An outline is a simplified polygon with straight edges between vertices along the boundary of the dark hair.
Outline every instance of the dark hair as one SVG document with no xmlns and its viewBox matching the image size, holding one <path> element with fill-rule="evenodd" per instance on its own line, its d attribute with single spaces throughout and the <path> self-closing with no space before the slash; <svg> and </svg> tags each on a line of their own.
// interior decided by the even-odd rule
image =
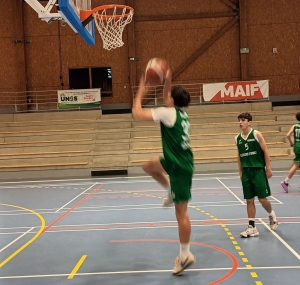
<svg viewBox="0 0 300 285">
<path fill-rule="evenodd" d="M 181 86 L 180 85 L 176 85 L 172 87 L 171 92 L 171 97 L 172 97 L 174 101 L 174 105 L 177 107 L 187 107 L 190 103 L 190 95 L 188 91 Z"/>
<path fill-rule="evenodd" d="M 238 117 L 238 119 L 247 119 L 248 121 L 252 121 L 252 115 L 250 113 L 246 112 L 245 113 L 241 113 Z"/>
<path fill-rule="evenodd" d="M 296 118 L 299 122 L 300 120 L 300 112 L 297 112 L 296 114 Z"/>
</svg>

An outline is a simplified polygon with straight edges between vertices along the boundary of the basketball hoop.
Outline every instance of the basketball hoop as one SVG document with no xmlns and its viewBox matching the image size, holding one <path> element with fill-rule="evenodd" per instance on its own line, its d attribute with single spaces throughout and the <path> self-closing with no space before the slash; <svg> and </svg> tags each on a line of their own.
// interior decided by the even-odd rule
<svg viewBox="0 0 300 285">
<path fill-rule="evenodd" d="M 114 4 L 110 5 L 105 5 L 97 7 L 90 11 L 80 10 L 80 17 L 84 24 L 84 22 L 91 17 L 93 17 L 97 28 L 101 37 L 103 41 L 103 48 L 109 50 L 119 47 L 123 46 L 122 35 L 125 26 L 131 22 L 134 12 L 133 8 L 129 6 Z"/>
</svg>

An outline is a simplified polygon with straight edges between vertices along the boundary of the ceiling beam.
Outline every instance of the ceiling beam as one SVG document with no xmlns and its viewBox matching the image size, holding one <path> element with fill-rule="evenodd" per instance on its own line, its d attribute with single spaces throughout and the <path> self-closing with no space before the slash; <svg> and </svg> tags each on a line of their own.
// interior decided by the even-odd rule
<svg viewBox="0 0 300 285">
<path fill-rule="evenodd" d="M 219 0 L 222 2 L 226 5 L 230 7 L 234 10 L 236 10 L 238 8 L 236 4 L 233 3 L 229 0 Z"/>
<path fill-rule="evenodd" d="M 248 47 L 247 18 L 247 0 L 239 0 L 239 8 L 240 16 L 239 14 L 240 24 L 239 22 L 240 27 L 239 31 L 240 37 L 240 47 L 241 49 L 246 48 L 250 48 Z M 240 53 L 240 64 L 241 76 L 241 80 L 245 81 L 248 80 L 248 61 L 249 55 L 246 53 Z"/>
<path fill-rule="evenodd" d="M 135 20 L 136 22 L 155 21 L 177 20 L 189 20 L 193 19 L 210 18 L 232 17 L 237 15 L 237 12 L 233 11 L 228 11 L 230 12 L 226 12 L 206 13 L 193 14 L 175 15 L 166 15 L 146 16 L 135 16 Z"/>
<path fill-rule="evenodd" d="M 190 65 L 202 54 L 214 43 L 224 34 L 238 21 L 238 17 L 236 17 L 231 20 L 220 30 L 209 40 L 202 46 L 197 50 L 182 64 L 173 72 L 173 79 L 174 79 L 180 74 Z"/>
</svg>

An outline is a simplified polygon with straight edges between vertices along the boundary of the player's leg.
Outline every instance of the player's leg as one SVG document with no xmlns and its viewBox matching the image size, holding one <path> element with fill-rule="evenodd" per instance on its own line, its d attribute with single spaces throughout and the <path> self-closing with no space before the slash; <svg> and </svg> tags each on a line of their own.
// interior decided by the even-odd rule
<svg viewBox="0 0 300 285">
<path fill-rule="evenodd" d="M 165 188 L 168 189 L 169 187 L 169 180 L 166 174 L 166 172 L 161 163 L 159 157 L 156 157 L 151 160 L 146 162 L 142 165 L 142 170 L 143 168 L 144 172 L 153 177 L 153 179 L 157 181 L 159 183 Z"/>
<path fill-rule="evenodd" d="M 169 180 L 166 173 L 167 169 L 165 161 L 163 157 L 159 158 L 160 157 L 156 157 L 151 160 L 146 162 L 142 165 L 142 170 L 143 168 L 144 172 L 153 177 L 154 181 L 155 180 L 163 186 L 168 192 L 167 196 L 163 201 L 162 207 L 166 207 L 173 205 L 173 201 L 170 190 L 170 185 Z"/>
<path fill-rule="evenodd" d="M 299 168 L 300 162 L 300 154 L 296 153 L 298 154 L 295 154 L 294 164 L 293 165 L 290 169 L 288 174 L 284 181 L 281 181 L 280 183 L 283 189 L 284 189 L 287 194 L 288 192 L 289 184 L 289 180 L 292 178 L 295 173 Z"/>
<path fill-rule="evenodd" d="M 172 174 L 170 175 L 171 189 L 172 194 L 175 205 L 175 209 L 176 217 L 178 224 L 178 229 L 180 244 L 180 252 L 179 256 L 175 259 L 175 266 L 173 270 L 173 275 L 179 275 L 182 271 L 195 262 L 195 257 L 190 251 L 190 244 L 191 226 L 190 219 L 188 213 L 188 202 L 191 197 L 191 191 L 190 191 L 192 179 L 192 173 L 185 173 L 181 170 L 181 175 Z"/>
<path fill-rule="evenodd" d="M 270 228 L 275 231 L 278 226 L 278 224 L 275 212 L 273 211 L 272 206 L 270 202 L 267 198 L 271 195 L 271 191 L 269 185 L 268 180 L 266 176 L 265 169 L 256 169 L 254 178 L 255 177 L 253 182 L 255 186 L 255 190 L 260 203 L 267 212 L 270 223 Z"/>
<path fill-rule="evenodd" d="M 254 191 L 253 192 L 252 177 L 252 170 L 250 169 L 243 169 L 242 174 L 242 178 L 241 180 L 242 182 L 244 199 L 246 199 L 247 207 L 248 225 L 246 229 L 242 232 L 241 231 L 240 236 L 243 238 L 254 237 L 259 235 L 259 233 L 256 228 L 255 225 L 256 208 L 255 206 L 254 199 L 256 195 Z"/>
</svg>

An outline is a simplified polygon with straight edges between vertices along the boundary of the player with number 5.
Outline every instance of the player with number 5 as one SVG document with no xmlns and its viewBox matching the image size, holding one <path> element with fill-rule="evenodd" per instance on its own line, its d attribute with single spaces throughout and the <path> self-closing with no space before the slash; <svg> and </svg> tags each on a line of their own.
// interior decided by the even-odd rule
<svg viewBox="0 0 300 285">
<path fill-rule="evenodd" d="M 189 246 L 191 231 L 191 225 L 188 213 L 188 202 L 191 198 L 191 192 L 192 178 L 194 170 L 194 164 L 193 153 L 190 146 L 190 126 L 188 114 L 184 108 L 188 106 L 190 102 L 190 94 L 181 86 L 173 86 L 171 89 L 171 82 L 172 76 L 170 68 L 168 67 L 164 81 L 163 99 L 166 106 L 152 109 L 142 108 L 142 100 L 147 92 L 147 88 L 144 76 L 142 76 L 136 96 L 132 111 L 132 114 L 135 119 L 160 122 L 161 135 L 162 139 L 163 157 L 158 157 L 144 163 L 142 167 L 145 172 L 151 176 L 165 188 L 168 190 L 168 196 L 163 202 L 163 207 L 174 205 L 179 229 L 180 253 L 175 262 L 175 266 L 173 270 L 173 275 L 179 275 L 182 271 L 195 262 L 195 257 L 190 251 Z"/>
</svg>

